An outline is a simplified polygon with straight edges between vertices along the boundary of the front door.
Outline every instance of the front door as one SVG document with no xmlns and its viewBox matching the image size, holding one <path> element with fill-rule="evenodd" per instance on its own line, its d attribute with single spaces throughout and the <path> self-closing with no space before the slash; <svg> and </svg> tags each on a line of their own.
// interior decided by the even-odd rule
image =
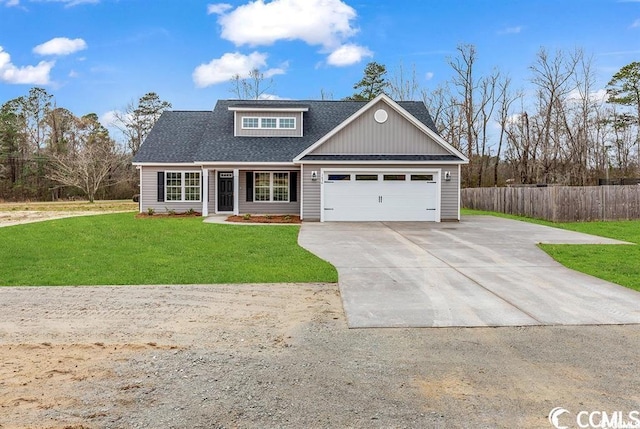
<svg viewBox="0 0 640 429">
<path fill-rule="evenodd" d="M 234 180 L 232 172 L 218 172 L 218 212 L 232 212 L 234 209 L 233 205 L 234 199 L 233 188 L 234 190 Z"/>
</svg>

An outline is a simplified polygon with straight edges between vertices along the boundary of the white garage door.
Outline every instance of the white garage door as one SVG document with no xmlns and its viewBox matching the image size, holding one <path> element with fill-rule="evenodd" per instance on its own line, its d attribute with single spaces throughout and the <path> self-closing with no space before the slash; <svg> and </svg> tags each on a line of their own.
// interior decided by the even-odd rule
<svg viewBox="0 0 640 429">
<path fill-rule="evenodd" d="M 440 214 L 438 197 L 439 177 L 437 172 L 355 172 L 325 171 L 323 175 L 323 221 L 440 221 Z"/>
</svg>

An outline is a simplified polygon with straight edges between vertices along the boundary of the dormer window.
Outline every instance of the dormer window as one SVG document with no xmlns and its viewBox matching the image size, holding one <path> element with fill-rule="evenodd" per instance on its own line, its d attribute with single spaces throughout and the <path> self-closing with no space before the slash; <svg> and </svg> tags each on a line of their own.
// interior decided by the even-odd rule
<svg viewBox="0 0 640 429">
<path fill-rule="evenodd" d="M 248 129 L 255 129 L 259 128 L 259 118 L 255 117 L 243 117 L 242 120 L 242 127 Z"/>
<path fill-rule="evenodd" d="M 304 114 L 309 110 L 308 106 L 300 104 L 271 103 L 261 103 L 253 104 L 243 102 L 236 106 L 229 106 L 229 110 L 234 112 L 234 136 L 243 137 L 303 137 L 303 130 Z"/>
<path fill-rule="evenodd" d="M 242 128 L 245 129 L 292 129 L 292 130 L 296 128 L 296 117 L 255 117 L 242 117 Z"/>
<path fill-rule="evenodd" d="M 295 118 L 279 118 L 278 128 L 287 129 L 295 129 Z"/>
<path fill-rule="evenodd" d="M 277 118 L 260 118 L 260 124 L 261 128 L 277 128 Z"/>
</svg>

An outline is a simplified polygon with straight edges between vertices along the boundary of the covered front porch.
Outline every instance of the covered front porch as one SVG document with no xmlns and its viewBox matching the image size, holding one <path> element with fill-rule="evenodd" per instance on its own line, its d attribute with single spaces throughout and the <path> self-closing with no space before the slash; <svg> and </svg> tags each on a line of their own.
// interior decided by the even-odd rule
<svg viewBox="0 0 640 429">
<path fill-rule="evenodd" d="M 248 165 L 244 166 L 230 165 L 202 165 L 202 215 L 206 217 L 215 214 L 241 215 L 246 213 L 257 214 L 282 214 L 301 215 L 301 199 L 300 172 L 288 165 Z"/>
</svg>

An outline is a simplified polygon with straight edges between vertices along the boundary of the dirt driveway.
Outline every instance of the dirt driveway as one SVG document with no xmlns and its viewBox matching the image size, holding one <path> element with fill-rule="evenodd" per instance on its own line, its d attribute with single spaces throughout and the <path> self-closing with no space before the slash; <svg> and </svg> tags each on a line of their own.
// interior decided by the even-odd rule
<svg viewBox="0 0 640 429">
<path fill-rule="evenodd" d="M 546 416 L 552 408 L 561 406 L 575 413 L 581 410 L 626 410 L 638 408 L 640 375 L 636 352 L 640 349 L 640 326 L 399 329 L 347 329 L 336 284 L 331 284 L 258 285 L 0 288 L 0 429 L 15 428 L 469 428 L 551 428 Z"/>
<path fill-rule="evenodd" d="M 574 414 L 581 410 L 634 410 L 640 402 L 640 369 L 636 359 L 640 344 L 640 326 L 389 329 L 347 329 L 337 285 L 330 284 L 0 288 L 0 429 L 182 428 L 552 428 L 546 417 L 553 408 L 562 406 Z"/>
</svg>

